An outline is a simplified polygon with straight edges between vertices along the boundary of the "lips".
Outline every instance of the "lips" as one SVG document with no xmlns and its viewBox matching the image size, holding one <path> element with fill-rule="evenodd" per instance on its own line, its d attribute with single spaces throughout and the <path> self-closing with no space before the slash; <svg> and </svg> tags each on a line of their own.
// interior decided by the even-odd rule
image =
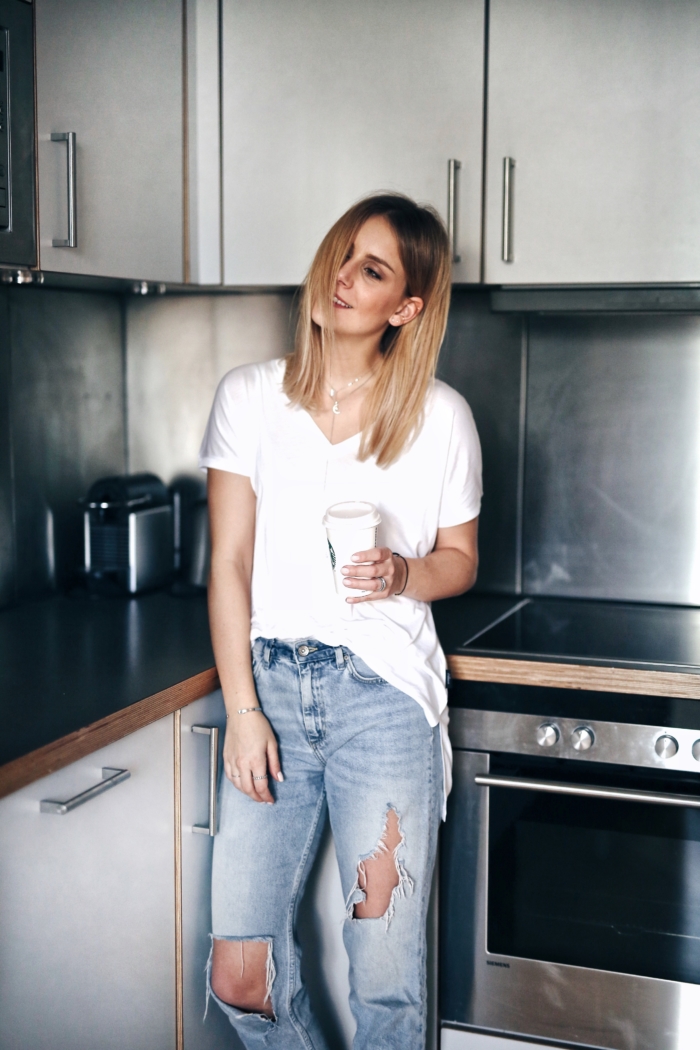
<svg viewBox="0 0 700 1050">
<path fill-rule="evenodd" d="M 348 309 L 352 309 L 352 307 L 341 299 L 335 294 L 333 298 L 333 303 L 336 307 Z"/>
</svg>

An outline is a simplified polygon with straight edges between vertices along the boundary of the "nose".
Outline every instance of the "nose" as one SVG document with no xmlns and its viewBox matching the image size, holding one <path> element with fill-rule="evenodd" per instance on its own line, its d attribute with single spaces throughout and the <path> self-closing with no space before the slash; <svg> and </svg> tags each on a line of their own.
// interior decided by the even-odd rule
<svg viewBox="0 0 700 1050">
<path fill-rule="evenodd" d="M 342 285 L 344 287 L 349 287 L 352 283 L 352 260 L 346 260 L 346 262 L 342 265 L 338 274 L 337 284 Z"/>
</svg>

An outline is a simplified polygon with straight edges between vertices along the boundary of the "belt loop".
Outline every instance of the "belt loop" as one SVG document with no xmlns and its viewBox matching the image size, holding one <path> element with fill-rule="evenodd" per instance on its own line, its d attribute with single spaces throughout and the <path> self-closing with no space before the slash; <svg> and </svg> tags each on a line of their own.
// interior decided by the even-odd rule
<svg viewBox="0 0 700 1050">
<path fill-rule="evenodd" d="M 265 642 L 263 652 L 263 661 L 267 669 L 269 669 L 271 660 L 272 644 L 273 646 L 272 640 L 267 639 Z"/>
<path fill-rule="evenodd" d="M 345 654 L 342 646 L 336 646 L 335 649 L 336 662 L 336 666 L 338 670 L 342 670 L 344 666 L 345 662 Z"/>
</svg>

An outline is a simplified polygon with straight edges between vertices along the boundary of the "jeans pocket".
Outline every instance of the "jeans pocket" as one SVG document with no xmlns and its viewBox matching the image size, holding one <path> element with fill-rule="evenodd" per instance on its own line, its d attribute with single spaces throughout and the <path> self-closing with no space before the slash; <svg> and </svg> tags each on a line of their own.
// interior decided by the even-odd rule
<svg viewBox="0 0 700 1050">
<path fill-rule="evenodd" d="M 352 676 L 358 681 L 367 684 L 385 684 L 385 680 L 380 676 L 356 654 L 346 650 L 346 665 Z"/>
</svg>

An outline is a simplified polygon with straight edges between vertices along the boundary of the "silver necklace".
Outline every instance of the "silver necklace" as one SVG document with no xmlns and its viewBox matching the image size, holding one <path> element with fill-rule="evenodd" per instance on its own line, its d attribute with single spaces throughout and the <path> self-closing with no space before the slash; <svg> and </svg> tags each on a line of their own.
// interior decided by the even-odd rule
<svg viewBox="0 0 700 1050">
<path fill-rule="evenodd" d="M 368 381 L 374 373 L 374 368 L 363 376 L 357 377 L 347 383 L 345 387 L 340 390 L 336 390 L 331 384 L 329 387 L 329 395 L 333 401 L 332 412 L 336 415 L 340 414 L 339 401 L 349 396 L 354 390 L 358 389 Z M 353 389 L 348 392 L 349 388 Z"/>
</svg>

